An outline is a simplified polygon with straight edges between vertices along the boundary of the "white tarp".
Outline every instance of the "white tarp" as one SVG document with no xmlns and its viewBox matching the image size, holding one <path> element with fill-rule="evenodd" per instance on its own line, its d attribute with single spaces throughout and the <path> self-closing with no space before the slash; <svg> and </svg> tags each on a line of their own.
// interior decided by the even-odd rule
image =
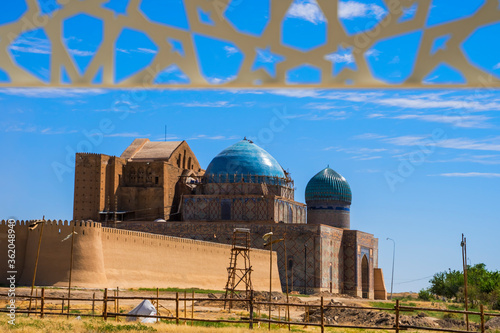
<svg viewBox="0 0 500 333">
<path fill-rule="evenodd" d="M 132 310 L 128 313 L 130 314 L 137 315 L 137 317 L 127 317 L 127 321 L 134 321 L 138 319 L 143 323 L 154 323 L 156 322 L 156 318 L 139 317 L 141 316 L 139 315 L 156 315 L 156 310 L 152 303 L 148 300 L 144 300 Z"/>
</svg>

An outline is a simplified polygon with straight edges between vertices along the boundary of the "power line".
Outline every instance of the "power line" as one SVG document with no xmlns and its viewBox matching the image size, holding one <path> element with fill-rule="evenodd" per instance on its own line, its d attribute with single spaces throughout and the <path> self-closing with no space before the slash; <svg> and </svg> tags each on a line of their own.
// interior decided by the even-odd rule
<svg viewBox="0 0 500 333">
<path fill-rule="evenodd" d="M 432 276 L 429 276 L 417 279 L 411 280 L 395 283 L 396 284 L 403 284 L 419 281 L 433 277 L 435 275 L 430 275 Z"/>
</svg>

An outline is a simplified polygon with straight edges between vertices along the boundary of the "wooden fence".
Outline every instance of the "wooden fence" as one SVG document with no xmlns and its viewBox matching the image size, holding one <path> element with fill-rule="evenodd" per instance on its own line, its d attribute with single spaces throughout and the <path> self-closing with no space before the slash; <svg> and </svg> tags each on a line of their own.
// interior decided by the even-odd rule
<svg viewBox="0 0 500 333">
<path fill-rule="evenodd" d="M 112 318 L 116 320 L 120 317 L 141 317 L 154 318 L 158 320 L 172 320 L 177 324 L 190 322 L 191 326 L 195 322 L 207 322 L 239 324 L 247 324 L 251 330 L 256 323 L 268 323 L 269 328 L 274 324 L 290 329 L 292 325 L 320 327 L 322 333 L 326 327 L 339 328 L 393 330 L 398 333 L 402 330 L 410 329 L 443 332 L 476 332 L 455 329 L 405 325 L 400 323 L 400 314 L 404 312 L 425 311 L 453 313 L 465 315 L 476 315 L 480 317 L 480 332 L 485 332 L 485 317 L 500 317 L 500 313 L 485 313 L 482 304 L 479 312 L 470 311 L 404 306 L 397 299 L 393 308 L 370 307 L 324 304 L 324 298 L 320 297 L 320 304 L 257 301 L 254 297 L 254 293 L 250 292 L 250 297 L 246 299 L 233 298 L 235 299 L 196 297 L 193 291 L 189 297 L 185 291 L 182 299 L 177 291 L 174 297 L 160 297 L 158 288 L 156 294 L 150 297 L 138 296 L 119 296 L 119 289 L 104 289 L 103 298 L 96 298 L 94 293 L 92 298 L 87 298 L 46 296 L 44 287 L 40 295 L 36 294 L 32 298 L 34 305 L 32 309 L 17 308 L 15 313 L 24 313 L 29 315 L 38 315 L 42 318 L 52 315 L 61 316 L 99 317 L 105 320 Z M 390 326 L 373 326 L 330 324 L 325 323 L 325 311 L 331 308 L 386 311 L 394 313 L 394 324 Z M 247 317 L 242 317 L 238 320 L 195 318 L 194 313 L 195 301 L 205 301 L 227 303 L 238 302 L 246 304 Z M 158 315 L 141 315 L 121 313 L 119 304 L 120 300 L 151 300 L 155 306 Z M 304 318 L 303 322 L 291 321 L 290 316 L 290 307 L 304 308 Z M 260 307 L 265 308 L 278 307 L 278 316 L 264 318 L 254 312 L 257 308 L 260 314 Z M 84 302 L 92 306 L 88 309 L 78 308 L 78 314 L 70 311 L 68 299 L 72 302 Z M 46 301 L 61 301 L 61 311 L 49 311 Z M 310 310 L 319 308 L 320 314 L 319 322 L 309 322 Z M 175 301 L 174 313 L 159 303 L 166 301 Z M 187 302 L 191 302 L 191 312 L 189 317 L 187 310 Z M 29 299 L 31 296 L 16 296 L 16 299 Z M 97 312 L 96 307 L 100 303 L 102 311 Z M 170 315 L 159 315 L 165 310 Z M 9 312 L 9 309 L 3 308 L 0 312 Z M 0 294 L 1 297 L 7 297 L 7 294 Z M 284 316 L 281 316 L 281 308 L 283 311 Z M 108 294 L 113 290 L 113 295 Z M 84 309 L 88 313 L 83 313 Z M 183 315 L 179 315 L 182 310 Z"/>
</svg>

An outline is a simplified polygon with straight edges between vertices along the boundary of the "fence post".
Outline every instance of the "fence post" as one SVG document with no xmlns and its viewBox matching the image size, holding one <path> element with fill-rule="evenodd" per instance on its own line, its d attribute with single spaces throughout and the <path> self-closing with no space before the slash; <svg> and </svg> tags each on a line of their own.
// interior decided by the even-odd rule
<svg viewBox="0 0 500 333">
<path fill-rule="evenodd" d="M 38 288 L 36 288 L 35 291 L 35 312 L 37 311 L 38 307 Z M 30 306 L 28 314 L 28 318 L 29 317 L 31 310 L 31 306 Z M 36 313 L 35 316 L 36 318 Z"/>
<path fill-rule="evenodd" d="M 484 308 L 482 304 L 480 305 L 481 319 L 481 332 L 483 333 L 485 332 L 485 328 L 484 313 Z"/>
<path fill-rule="evenodd" d="M 249 312 L 250 310 L 249 317 L 249 321 L 250 319 L 249 325 L 249 329 L 253 329 L 253 321 L 254 317 L 253 312 L 254 311 L 253 307 L 253 303 L 254 291 L 252 290 L 250 291 L 249 308 Z"/>
<path fill-rule="evenodd" d="M 398 333 L 399 333 L 399 304 L 399 300 L 396 300 L 395 311 L 395 332 Z"/>
<path fill-rule="evenodd" d="M 117 285 L 116 294 L 116 305 L 117 311 L 115 312 L 120 313 L 119 302 L 119 288 Z M 117 321 L 120 321 L 118 314 L 116 317 Z"/>
<path fill-rule="evenodd" d="M 161 315 L 159 313 L 159 289 L 157 286 L 156 295 L 156 314 L 157 316 Z M 156 322 L 158 323 L 160 319 L 158 318 L 156 318 Z"/>
<path fill-rule="evenodd" d="M 187 316 L 187 307 L 186 302 L 187 302 L 186 300 L 187 296 L 187 292 L 185 289 L 184 294 L 184 310 L 183 317 L 186 318 Z M 183 322 L 185 326 L 187 323 L 185 318 Z"/>
<path fill-rule="evenodd" d="M 193 289 L 192 291 L 192 297 L 191 312 L 191 319 L 194 319 L 194 300 L 195 294 Z M 191 326 L 193 326 L 193 320 L 191 320 Z"/>
<path fill-rule="evenodd" d="M 180 293 L 176 292 L 176 298 L 175 302 L 176 306 L 175 310 L 176 316 L 175 314 L 176 320 L 176 325 L 180 324 L 179 323 L 179 294 Z"/>
<path fill-rule="evenodd" d="M 321 305 L 320 309 L 321 319 L 321 333 L 324 333 L 324 299 L 322 295 L 321 297 Z"/>
<path fill-rule="evenodd" d="M 64 312 L 64 299 L 62 299 L 61 312 L 62 315 Z"/>
<path fill-rule="evenodd" d="M 113 300 L 114 310 L 114 311 L 112 312 L 117 313 L 117 299 L 116 301 L 117 291 L 115 290 L 113 290 L 114 302 Z M 115 321 L 119 320 L 118 319 L 118 316 L 115 315 Z"/>
<path fill-rule="evenodd" d="M 107 318 L 107 288 L 104 289 L 103 304 L 103 317 L 106 322 Z"/>
<path fill-rule="evenodd" d="M 95 292 L 93 293 L 92 306 L 92 315 L 96 314 L 95 313 Z"/>
<path fill-rule="evenodd" d="M 46 288 L 42 288 L 41 291 L 41 307 L 40 318 L 43 318 L 44 314 L 44 309 L 45 301 L 44 297 L 45 291 L 44 293 L 45 289 Z"/>
</svg>

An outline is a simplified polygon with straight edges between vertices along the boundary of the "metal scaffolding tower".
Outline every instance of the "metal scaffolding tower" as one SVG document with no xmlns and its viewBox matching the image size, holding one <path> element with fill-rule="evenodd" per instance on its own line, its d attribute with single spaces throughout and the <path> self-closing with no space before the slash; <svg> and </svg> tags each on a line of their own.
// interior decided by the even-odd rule
<svg viewBox="0 0 500 333">
<path fill-rule="evenodd" d="M 250 229 L 246 228 L 235 228 L 233 232 L 233 237 L 230 260 L 230 264 L 227 269 L 228 273 L 228 278 L 225 289 L 225 299 L 227 299 L 229 293 L 230 300 L 234 298 L 235 290 L 245 291 L 246 299 L 249 295 L 249 291 L 253 289 L 251 279 L 252 267 L 250 263 L 250 246 L 251 242 L 250 235 Z M 237 288 L 242 282 L 245 286 L 244 288 L 238 289 Z M 232 301 L 229 301 L 229 309 L 232 309 Z M 226 307 L 227 300 L 224 304 L 224 309 Z M 241 257 L 240 262 L 238 262 L 238 257 Z"/>
</svg>

